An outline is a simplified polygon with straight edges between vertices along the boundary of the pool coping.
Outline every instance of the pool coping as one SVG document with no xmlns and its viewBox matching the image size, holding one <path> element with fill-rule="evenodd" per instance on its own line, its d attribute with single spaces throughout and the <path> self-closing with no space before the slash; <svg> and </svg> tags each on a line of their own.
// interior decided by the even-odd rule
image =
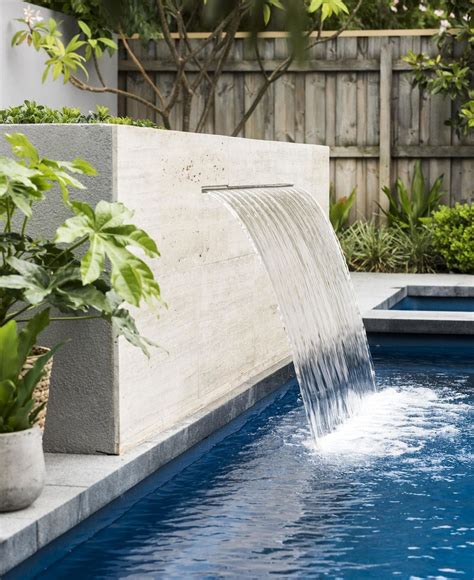
<svg viewBox="0 0 474 580">
<path fill-rule="evenodd" d="M 438 311 L 429 311 L 389 310 L 393 305 L 408 295 L 414 296 L 467 297 L 474 297 L 474 276 L 470 275 L 443 274 L 439 275 L 419 274 L 379 274 L 376 278 L 367 274 L 353 273 L 352 277 L 359 297 L 364 324 L 367 332 L 372 333 L 429 334 L 454 335 L 474 335 L 474 312 Z"/>
<path fill-rule="evenodd" d="M 276 391 L 286 382 L 294 377 L 293 365 L 288 357 L 253 378 L 243 383 L 229 395 L 191 415 L 172 428 L 118 456 L 100 455 L 46 454 L 47 482 L 44 492 L 33 506 L 25 510 L 0 515 L 0 577 L 139 483 L 158 469 L 184 453 Z M 443 313 L 382 310 L 381 305 L 391 305 L 403 296 L 404 288 L 411 286 L 435 286 L 445 292 L 448 287 L 456 287 L 460 293 L 469 287 L 474 293 L 474 276 L 352 273 L 351 277 L 367 332 L 446 334 L 474 334 L 474 314 L 466 318 L 460 312 Z"/>
</svg>

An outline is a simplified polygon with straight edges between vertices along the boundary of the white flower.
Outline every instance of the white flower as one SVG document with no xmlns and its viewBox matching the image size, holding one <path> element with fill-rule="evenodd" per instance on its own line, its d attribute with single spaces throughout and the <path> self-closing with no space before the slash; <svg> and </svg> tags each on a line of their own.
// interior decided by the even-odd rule
<svg viewBox="0 0 474 580">
<path fill-rule="evenodd" d="M 469 16 L 468 18 L 468 14 L 464 14 L 466 15 L 462 15 L 464 16 L 462 17 L 465 22 L 468 22 Z"/>
<path fill-rule="evenodd" d="M 440 34 L 444 33 L 449 28 L 450 24 L 448 20 L 446 19 L 444 19 L 440 21 L 440 25 L 439 30 Z"/>
<path fill-rule="evenodd" d="M 440 9 L 436 9 L 435 11 L 434 9 L 434 14 L 439 18 L 443 17 L 444 13 L 444 11 Z"/>
<path fill-rule="evenodd" d="M 33 26 L 35 22 L 39 22 L 43 20 L 40 10 L 36 10 L 36 13 L 32 8 L 32 7 L 28 5 L 23 11 L 24 15 L 24 19 L 28 26 L 32 27 Z"/>
<path fill-rule="evenodd" d="M 390 10 L 395 13 L 399 12 L 398 11 L 397 7 L 395 7 L 397 6 L 393 4 L 390 6 Z"/>
<path fill-rule="evenodd" d="M 424 4 L 420 3 L 419 8 L 419 9 L 421 12 L 425 12 L 427 11 L 427 7 Z"/>
</svg>

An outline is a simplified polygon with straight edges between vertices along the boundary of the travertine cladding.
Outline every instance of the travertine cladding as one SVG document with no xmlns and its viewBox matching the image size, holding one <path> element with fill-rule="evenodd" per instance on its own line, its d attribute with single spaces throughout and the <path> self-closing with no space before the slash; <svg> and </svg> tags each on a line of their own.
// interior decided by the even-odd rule
<svg viewBox="0 0 474 580">
<path fill-rule="evenodd" d="M 136 313 L 138 323 L 144 334 L 161 345 L 148 360 L 137 350 L 121 339 L 111 361 L 104 363 L 103 357 L 112 347 L 106 329 L 87 326 L 91 339 L 97 344 L 97 331 L 103 344 L 95 353 L 88 349 L 89 364 L 80 368 L 81 378 L 88 386 L 86 397 L 93 395 L 95 400 L 90 411 L 70 385 L 58 384 L 66 415 L 71 395 L 82 414 L 93 413 L 102 406 L 94 421 L 85 420 L 86 429 L 61 443 L 61 432 L 68 432 L 68 424 L 56 418 L 47 438 L 49 447 L 61 451 L 91 452 L 95 450 L 117 452 L 169 427 L 198 409 L 202 408 L 288 357 L 288 344 L 269 279 L 244 230 L 226 208 L 201 190 L 203 186 L 290 183 L 309 190 L 327 211 L 329 154 L 326 147 L 261 141 L 128 127 L 92 126 L 62 127 L 32 127 L 36 144 L 40 139 L 49 146 L 48 154 L 62 145 L 61 157 L 81 156 L 103 168 L 100 189 L 95 188 L 94 196 L 117 199 L 136 211 L 135 220 L 157 240 L 162 256 L 154 265 L 168 308 L 155 313 L 145 310 Z M 101 369 L 99 390 L 92 393 L 88 377 L 95 364 Z M 61 143 L 53 142 L 55 134 L 61 136 Z M 96 146 L 100 142 L 106 150 Z"/>
</svg>

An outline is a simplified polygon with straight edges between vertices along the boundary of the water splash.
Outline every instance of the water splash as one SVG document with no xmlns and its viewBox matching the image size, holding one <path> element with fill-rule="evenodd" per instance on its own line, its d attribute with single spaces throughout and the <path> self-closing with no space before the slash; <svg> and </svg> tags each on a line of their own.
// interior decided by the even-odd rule
<svg viewBox="0 0 474 580">
<path fill-rule="evenodd" d="M 355 301 L 353 288 L 339 244 L 333 230 L 319 204 L 305 191 L 292 187 L 263 187 L 258 188 L 227 189 L 208 191 L 215 197 L 225 203 L 243 224 L 261 257 L 273 284 L 292 349 L 295 367 L 312 435 L 316 439 L 330 432 L 358 409 L 363 395 L 375 390 L 374 373 L 362 320 Z"/>
</svg>

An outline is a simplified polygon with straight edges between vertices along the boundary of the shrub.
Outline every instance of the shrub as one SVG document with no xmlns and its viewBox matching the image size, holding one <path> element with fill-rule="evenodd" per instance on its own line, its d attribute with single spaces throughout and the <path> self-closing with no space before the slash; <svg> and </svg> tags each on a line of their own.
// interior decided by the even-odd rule
<svg viewBox="0 0 474 580">
<path fill-rule="evenodd" d="M 46 106 L 35 103 L 37 102 L 25 100 L 23 104 L 19 106 L 0 110 L 0 124 L 38 124 L 63 123 L 67 124 L 90 123 L 98 123 L 128 125 L 143 127 L 159 128 L 159 126 L 148 120 L 136 120 L 129 117 L 115 117 L 111 115 L 107 107 L 96 106 L 96 111 L 83 114 L 79 109 L 75 108 L 64 107 L 61 109 L 52 109 Z"/>
<path fill-rule="evenodd" d="M 426 227 L 410 230 L 403 229 L 398 226 L 378 226 L 372 222 L 357 222 L 338 236 L 350 270 L 372 272 L 394 272 L 431 273 L 443 269 L 443 262 L 433 244 L 433 235 L 430 229 Z"/>
<path fill-rule="evenodd" d="M 463 273 L 474 274 L 474 205 L 468 204 L 456 204 L 455 207 L 442 206 L 438 211 L 434 213 L 429 223 L 432 230 L 434 245 L 436 249 L 444 260 L 448 268 L 451 270 Z"/>
<path fill-rule="evenodd" d="M 406 260 L 398 240 L 396 229 L 383 226 L 378 226 L 372 222 L 356 222 L 341 234 L 339 239 L 350 270 L 370 272 L 393 272 L 405 270 Z"/>
<path fill-rule="evenodd" d="M 397 242 L 404 257 L 405 263 L 403 271 L 414 273 L 433 273 L 439 271 L 445 270 L 444 263 L 441 257 L 435 248 L 432 231 L 427 226 L 415 229 L 409 230 L 398 228 L 397 238 Z"/>
</svg>

